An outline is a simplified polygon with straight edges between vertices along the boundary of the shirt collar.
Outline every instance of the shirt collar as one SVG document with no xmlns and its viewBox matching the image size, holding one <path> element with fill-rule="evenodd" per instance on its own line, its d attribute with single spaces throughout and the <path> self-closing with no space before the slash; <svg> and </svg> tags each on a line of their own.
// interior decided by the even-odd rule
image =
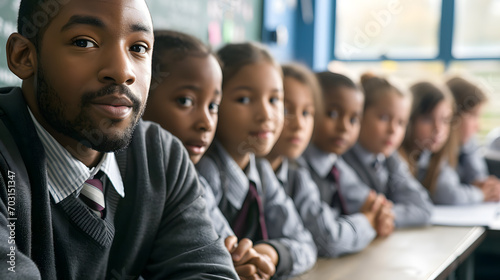
<svg viewBox="0 0 500 280">
<path fill-rule="evenodd" d="M 418 160 L 417 165 L 420 168 L 427 168 L 431 157 L 432 156 L 432 152 L 429 150 L 426 149 L 422 151 Z"/>
<path fill-rule="evenodd" d="M 228 200 L 232 205 L 238 209 L 241 208 L 249 189 L 249 180 L 252 181 L 258 189 L 261 185 L 259 174 L 256 167 L 254 154 L 250 154 L 250 161 L 244 172 L 225 149 L 219 141 L 214 140 L 213 145 L 214 151 L 221 159 L 220 165 L 224 165 L 219 168 L 224 172 L 229 184 L 226 193 Z"/>
<path fill-rule="evenodd" d="M 86 180 L 94 177 L 99 170 L 103 171 L 108 177 L 112 185 L 119 194 L 124 198 L 124 189 L 123 182 L 114 153 L 105 153 L 103 157 L 96 167 L 89 168 L 80 161 L 75 158 L 64 148 L 41 126 L 33 115 L 28 107 L 29 112 L 45 151 L 47 160 L 46 163 L 48 183 L 49 190 L 55 202 L 58 203 L 73 193 L 78 195 L 83 185 Z"/>
<path fill-rule="evenodd" d="M 285 158 L 284 158 L 280 166 L 276 172 L 275 173 L 277 178 L 283 186 L 287 183 L 288 179 L 288 165 L 289 167 L 288 160 Z"/>
<path fill-rule="evenodd" d="M 308 163 L 315 172 L 322 178 L 326 178 L 335 164 L 339 156 L 333 153 L 328 153 L 317 148 L 314 144 L 310 144 L 306 150 L 303 155 L 306 159 Z"/>
</svg>

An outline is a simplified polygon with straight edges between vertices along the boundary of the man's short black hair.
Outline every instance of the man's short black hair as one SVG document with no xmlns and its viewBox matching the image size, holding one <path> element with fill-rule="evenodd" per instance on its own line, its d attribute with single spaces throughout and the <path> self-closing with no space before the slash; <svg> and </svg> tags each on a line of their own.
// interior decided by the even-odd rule
<svg viewBox="0 0 500 280">
<path fill-rule="evenodd" d="M 63 5 L 69 2 L 69 0 L 21 0 L 18 14 L 17 25 L 17 32 L 31 41 L 35 46 L 38 49 L 44 32 L 54 17 L 56 16 Z"/>
</svg>

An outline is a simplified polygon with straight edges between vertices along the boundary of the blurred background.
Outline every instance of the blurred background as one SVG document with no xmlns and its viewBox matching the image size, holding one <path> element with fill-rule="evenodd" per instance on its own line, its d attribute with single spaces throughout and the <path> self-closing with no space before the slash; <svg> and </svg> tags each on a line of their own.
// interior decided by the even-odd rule
<svg viewBox="0 0 500 280">
<path fill-rule="evenodd" d="M 357 81 L 361 73 L 369 71 L 395 78 L 403 83 L 410 84 L 424 79 L 437 80 L 457 74 L 472 78 L 482 86 L 491 98 L 483 111 L 480 140 L 484 141 L 485 135 L 500 123 L 500 0 L 286 0 L 148 0 L 155 28 L 169 28 L 193 34 L 216 49 L 228 42 L 259 41 L 267 45 L 279 62 L 299 61 L 318 71 L 329 70 L 342 73 Z M 9 35 L 16 31 L 19 0 L 0 0 L 0 62 L 0 86 L 19 85 L 20 81 L 7 68 L 5 54 L 5 44 Z"/>
</svg>

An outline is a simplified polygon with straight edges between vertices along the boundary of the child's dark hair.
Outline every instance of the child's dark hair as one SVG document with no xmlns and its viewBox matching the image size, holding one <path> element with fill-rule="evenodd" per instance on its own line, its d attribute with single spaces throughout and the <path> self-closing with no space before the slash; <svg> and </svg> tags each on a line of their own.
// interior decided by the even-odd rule
<svg viewBox="0 0 500 280">
<path fill-rule="evenodd" d="M 401 90 L 386 79 L 375 75 L 371 73 L 364 73 L 361 77 L 360 82 L 365 98 L 364 106 L 364 110 L 372 106 L 384 95 L 390 93 L 394 93 L 403 98 L 410 97 L 412 96 Z"/>
<path fill-rule="evenodd" d="M 184 33 L 171 30 L 155 30 L 154 33 L 155 40 L 153 49 L 152 64 L 152 69 L 151 90 L 154 90 L 155 86 L 161 82 L 161 79 L 168 75 L 174 63 L 182 60 L 189 56 L 208 57 L 206 56 L 213 55 L 218 61 L 217 57 L 209 47 L 195 37 Z"/>
<path fill-rule="evenodd" d="M 478 105 L 485 103 L 487 100 L 487 96 L 479 87 L 463 78 L 459 77 L 455 77 L 445 82 L 453 95 L 456 105 L 456 112 L 459 117 L 464 113 L 470 112 L 474 108 Z"/>
<path fill-rule="evenodd" d="M 265 46 L 255 42 L 248 42 L 244 43 L 237 43 L 227 44 L 218 51 L 217 54 L 222 63 L 223 82 L 222 86 L 235 75 L 245 66 L 263 61 L 270 63 L 282 74 L 282 71 L 280 66 L 265 47 Z"/>
<path fill-rule="evenodd" d="M 415 122 L 419 116 L 427 115 L 431 113 L 438 104 L 443 101 L 447 101 L 454 112 L 454 103 L 451 95 L 446 88 L 439 87 L 429 82 L 419 82 L 410 87 L 413 98 L 413 102 L 406 134 L 400 149 L 400 153 L 407 161 L 411 171 L 415 176 L 418 170 L 417 160 L 414 156 L 416 151 L 422 148 L 417 146 L 418 143 L 414 142 L 412 133 Z M 426 176 L 421 183 L 425 187 L 432 193 L 435 189 L 438 176 L 440 172 L 442 162 L 446 161 L 452 166 L 456 166 L 456 156 L 458 149 L 457 137 L 455 137 L 455 132 L 450 125 L 450 130 L 448 138 L 441 150 L 432 154 L 427 170 Z"/>
<path fill-rule="evenodd" d="M 316 74 L 316 76 L 321 87 L 323 95 L 327 94 L 333 89 L 344 87 L 353 89 L 357 90 L 358 89 L 354 82 L 348 77 L 341 74 L 335 73 L 328 71 L 323 71 L 325 72 L 320 72 Z"/>
<path fill-rule="evenodd" d="M 289 77 L 294 79 L 301 83 L 310 89 L 312 93 L 315 107 L 317 113 L 322 105 L 322 98 L 321 91 L 318 80 L 312 71 L 304 65 L 296 63 L 289 63 L 291 64 L 286 64 L 282 66 L 284 78 Z"/>
</svg>

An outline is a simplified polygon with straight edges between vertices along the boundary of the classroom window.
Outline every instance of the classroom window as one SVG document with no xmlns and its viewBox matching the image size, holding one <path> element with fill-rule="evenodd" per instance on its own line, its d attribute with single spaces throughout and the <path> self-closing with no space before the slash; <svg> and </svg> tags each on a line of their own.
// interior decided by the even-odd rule
<svg viewBox="0 0 500 280">
<path fill-rule="evenodd" d="M 500 25 L 500 0 L 477 0 L 473 1 L 467 0 L 455 0 L 455 15 L 454 36 L 452 52 L 455 58 L 496 58 L 500 57 L 500 33 L 498 29 Z"/>
<path fill-rule="evenodd" d="M 438 44 L 441 9 L 441 0 L 382 0 L 378 1 L 366 0 L 337 0 L 335 57 L 342 60 L 374 59 L 387 58 L 395 59 L 414 58 L 435 58 L 438 54 Z"/>
</svg>

